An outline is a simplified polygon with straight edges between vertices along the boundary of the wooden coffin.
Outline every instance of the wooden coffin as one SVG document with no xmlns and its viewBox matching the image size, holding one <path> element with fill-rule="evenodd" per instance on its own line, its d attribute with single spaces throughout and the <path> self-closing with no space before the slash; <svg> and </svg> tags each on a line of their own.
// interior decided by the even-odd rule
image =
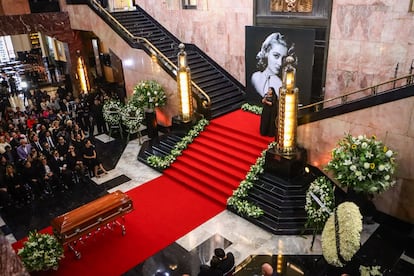
<svg viewBox="0 0 414 276">
<path fill-rule="evenodd" d="M 133 204 L 128 195 L 120 191 L 117 191 L 110 194 L 106 195 L 80 207 L 64 214 L 53 219 L 51 223 L 52 228 L 55 235 L 63 245 L 70 243 L 106 224 L 112 222 L 133 210 Z"/>
</svg>

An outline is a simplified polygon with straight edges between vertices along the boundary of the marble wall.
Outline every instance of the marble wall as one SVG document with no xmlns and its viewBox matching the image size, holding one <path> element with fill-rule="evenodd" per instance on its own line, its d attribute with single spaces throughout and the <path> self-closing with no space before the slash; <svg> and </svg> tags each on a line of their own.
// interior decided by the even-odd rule
<svg viewBox="0 0 414 276">
<path fill-rule="evenodd" d="M 170 119 L 174 116 L 178 114 L 178 102 L 176 81 L 172 78 L 159 66 L 157 62 L 152 60 L 144 51 L 132 48 L 98 16 L 86 5 L 69 5 L 63 8 L 69 13 L 71 28 L 76 30 L 91 31 L 98 37 L 106 49 L 109 49 L 122 60 L 126 91 L 129 98 L 132 95 L 134 86 L 141 80 L 157 80 L 165 89 L 168 99 L 168 105 L 161 110 L 164 116 Z M 88 18 L 88 20 L 83 19 Z"/>
<path fill-rule="evenodd" d="M 195 44 L 232 75 L 242 83 L 245 84 L 245 61 L 244 57 L 245 33 L 245 26 L 253 25 L 253 1 L 249 0 L 242 0 L 234 1 L 224 0 L 219 1 L 203 0 L 197 1 L 197 9 L 182 9 L 180 5 L 181 0 L 163 0 L 155 6 L 152 0 L 135 0 L 135 3 L 140 6 L 183 42 Z"/>
<path fill-rule="evenodd" d="M 346 114 L 300 126 L 298 129 L 298 143 L 305 147 L 308 151 L 309 163 L 322 169 L 329 162 L 331 151 L 345 134 L 349 133 L 355 136 L 361 135 L 365 135 L 369 136 L 374 135 L 391 149 L 397 153 L 396 161 L 397 165 L 397 183 L 394 187 L 380 195 L 376 196 L 374 202 L 378 209 L 386 213 L 412 223 L 414 223 L 414 209 L 411 202 L 414 195 L 414 172 L 412 168 L 414 165 L 414 153 L 413 149 L 414 141 L 414 97 L 413 97 Z"/>
<path fill-rule="evenodd" d="M 3 15 L 13 15 L 30 14 L 30 8 L 28 0 L 1 0 L 0 3 L 0 16 Z"/>
<path fill-rule="evenodd" d="M 394 77 L 395 69 L 398 63 L 398 77 L 408 74 L 414 55 L 414 13 L 408 11 L 411 0 L 335 0 L 333 4 L 328 59 L 326 83 L 326 97 L 330 98 L 336 96 L 386 81 Z"/>
</svg>

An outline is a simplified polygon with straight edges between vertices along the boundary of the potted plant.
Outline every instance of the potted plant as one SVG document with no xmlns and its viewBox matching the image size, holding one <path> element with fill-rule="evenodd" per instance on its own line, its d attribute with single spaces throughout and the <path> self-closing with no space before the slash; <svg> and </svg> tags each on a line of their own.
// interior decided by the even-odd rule
<svg viewBox="0 0 414 276">
<path fill-rule="evenodd" d="M 28 236 L 28 240 L 24 244 L 23 248 L 18 250 L 18 254 L 21 258 L 24 265 L 29 272 L 36 271 L 43 271 L 52 269 L 57 270 L 59 265 L 59 261 L 64 257 L 64 251 L 63 247 L 53 235 L 40 233 L 36 231 L 31 231 Z"/>
<path fill-rule="evenodd" d="M 158 136 L 157 123 L 155 109 L 166 105 L 167 99 L 165 92 L 163 88 L 157 81 L 151 80 L 140 81 L 134 88 L 134 91 L 131 99 L 131 103 L 139 108 L 142 108 L 145 112 L 145 117 L 147 126 L 148 136 L 150 138 L 154 138 Z"/>
<path fill-rule="evenodd" d="M 155 108 L 160 107 L 166 105 L 167 99 L 165 92 L 163 88 L 157 81 L 151 80 L 146 80 L 138 83 L 134 88 L 131 103 L 135 105 L 140 108 L 142 108 L 147 112 L 153 111 Z"/>
<path fill-rule="evenodd" d="M 370 139 L 364 135 L 353 137 L 350 133 L 338 142 L 338 146 L 332 150 L 332 158 L 324 169 L 332 172 L 340 187 L 346 188 L 350 200 L 358 204 L 363 214 L 370 216 L 375 207 L 371 201 L 374 195 L 384 192 L 395 184 L 394 176 L 396 168 L 395 159 L 396 153 L 386 146 L 373 135 Z"/>
</svg>

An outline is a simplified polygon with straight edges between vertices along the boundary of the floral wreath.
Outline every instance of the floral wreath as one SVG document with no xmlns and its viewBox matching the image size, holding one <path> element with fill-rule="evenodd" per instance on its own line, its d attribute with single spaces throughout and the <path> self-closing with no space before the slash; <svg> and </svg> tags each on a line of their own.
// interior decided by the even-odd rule
<svg viewBox="0 0 414 276">
<path fill-rule="evenodd" d="M 121 117 L 120 112 L 123 106 L 121 102 L 117 100 L 113 99 L 109 100 L 104 103 L 102 111 L 103 111 L 104 120 L 110 125 L 118 125 L 121 121 Z"/>
<path fill-rule="evenodd" d="M 334 190 L 333 185 L 328 178 L 324 176 L 320 176 L 313 181 L 310 185 L 307 191 L 306 196 L 305 211 L 306 209 L 308 220 L 306 226 L 309 227 L 313 227 L 317 231 L 322 229 L 326 221 L 329 217 L 332 211 L 335 207 Z"/>
<path fill-rule="evenodd" d="M 368 138 L 364 135 L 354 137 L 348 134 L 344 138 L 340 140 L 337 147 L 332 150 L 332 158 L 325 168 L 325 170 L 332 171 L 342 187 L 352 188 L 357 192 L 361 192 L 369 194 L 380 193 L 392 187 L 396 182 L 393 178 L 396 166 L 395 161 L 395 157 L 396 153 L 391 150 L 380 141 L 376 140 L 375 136 Z"/>
<path fill-rule="evenodd" d="M 128 132 L 131 133 L 137 132 L 144 118 L 143 111 L 142 109 L 134 105 L 133 103 L 129 102 L 122 108 L 120 114 L 123 125 L 125 125 Z"/>
<path fill-rule="evenodd" d="M 357 206 L 351 202 L 344 202 L 339 205 L 328 219 L 321 234 L 322 248 L 322 252 L 325 259 L 331 265 L 338 267 L 342 267 L 351 260 L 360 247 L 360 234 L 362 230 L 362 216 Z"/>
</svg>

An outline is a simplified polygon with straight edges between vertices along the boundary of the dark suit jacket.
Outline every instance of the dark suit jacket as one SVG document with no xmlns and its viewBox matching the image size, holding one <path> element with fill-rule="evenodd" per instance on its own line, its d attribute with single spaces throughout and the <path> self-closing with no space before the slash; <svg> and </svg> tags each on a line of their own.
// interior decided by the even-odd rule
<svg viewBox="0 0 414 276">
<path fill-rule="evenodd" d="M 219 269 L 224 273 L 225 273 L 231 270 L 235 264 L 234 255 L 230 252 L 229 251 L 226 255 L 227 257 L 221 260 L 221 261 L 218 265 L 218 269 Z"/>
</svg>

